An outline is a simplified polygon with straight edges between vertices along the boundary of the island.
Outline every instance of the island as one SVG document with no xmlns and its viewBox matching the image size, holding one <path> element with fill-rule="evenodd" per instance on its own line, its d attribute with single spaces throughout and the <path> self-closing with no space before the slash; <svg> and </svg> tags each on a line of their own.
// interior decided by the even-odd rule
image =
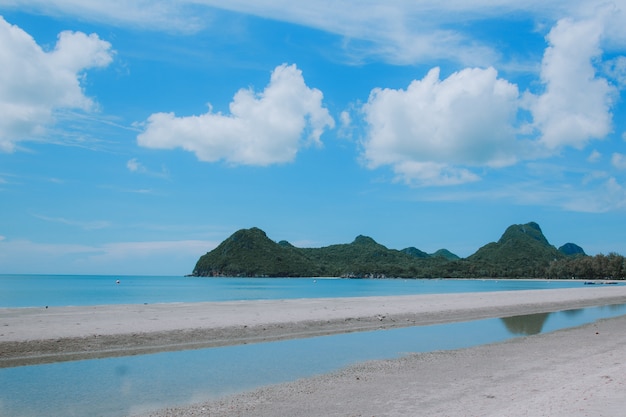
<svg viewBox="0 0 626 417">
<path fill-rule="evenodd" d="M 358 235 L 353 242 L 346 244 L 337 244 L 319 248 L 299 248 L 284 240 L 276 242 L 270 239 L 263 230 L 256 227 L 238 230 L 214 249 L 199 258 L 191 275 L 197 277 L 332 277 L 355 278 L 535 278 L 602 280 L 609 281 L 626 279 L 626 259 L 617 253 L 601 254 L 589 257 L 579 245 L 569 242 L 557 248 L 548 242 L 537 222 L 509 226 L 497 242 L 488 243 L 466 258 L 462 258 L 445 249 L 430 254 L 413 247 L 398 250 L 385 247 L 370 237 Z"/>
</svg>

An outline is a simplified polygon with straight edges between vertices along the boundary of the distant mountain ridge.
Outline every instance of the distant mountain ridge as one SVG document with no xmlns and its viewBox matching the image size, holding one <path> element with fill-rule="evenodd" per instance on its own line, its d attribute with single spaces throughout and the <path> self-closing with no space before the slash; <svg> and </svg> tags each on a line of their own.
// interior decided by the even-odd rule
<svg viewBox="0 0 626 417">
<path fill-rule="evenodd" d="M 372 277 L 376 278 L 391 277 L 416 278 L 476 277 L 531 278 L 535 277 L 570 278 L 575 275 L 587 278 L 598 275 L 605 277 L 618 278 L 624 275 L 626 268 L 623 257 L 610 253 L 613 267 L 609 272 L 603 267 L 586 268 L 584 275 L 578 266 L 588 258 L 581 247 L 569 242 L 558 249 L 549 243 L 538 224 L 530 223 L 509 226 L 498 241 L 486 244 L 469 257 L 463 259 L 445 249 L 429 254 L 414 247 L 397 250 L 388 248 L 367 236 L 359 235 L 350 244 L 337 244 L 319 248 L 298 248 L 286 241 L 275 242 L 267 237 L 265 232 L 256 227 L 238 230 L 214 249 L 199 258 L 193 271 L 192 276 L 298 277 L 346 277 L 357 278 Z M 602 265 L 608 264 L 602 259 L 596 263 Z"/>
</svg>

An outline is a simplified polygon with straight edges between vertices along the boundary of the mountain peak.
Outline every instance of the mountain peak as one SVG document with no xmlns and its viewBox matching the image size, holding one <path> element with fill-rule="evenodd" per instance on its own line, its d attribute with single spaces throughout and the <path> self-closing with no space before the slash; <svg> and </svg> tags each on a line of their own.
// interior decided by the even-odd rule
<svg viewBox="0 0 626 417">
<path fill-rule="evenodd" d="M 402 250 L 400 251 L 414 257 L 419 258 L 429 258 L 431 255 L 414 247 L 409 247 Z"/>
<path fill-rule="evenodd" d="M 248 229 L 241 229 L 235 232 L 220 245 L 223 252 L 229 251 L 232 248 L 241 248 L 250 249 L 255 246 L 258 246 L 261 242 L 265 243 L 269 242 L 274 243 L 269 239 L 264 231 L 256 227 Z"/>
<path fill-rule="evenodd" d="M 467 259 L 504 270 L 509 277 L 521 277 L 533 271 L 545 269 L 553 260 L 563 258 L 564 254 L 551 245 L 543 234 L 538 224 L 534 222 L 525 224 L 509 226 L 497 243 L 490 243 L 482 247 Z"/>
<path fill-rule="evenodd" d="M 582 247 L 579 246 L 573 243 L 567 243 L 563 245 L 562 245 L 558 250 L 566 255 L 570 256 L 574 256 L 581 255 L 585 256 L 586 254 Z"/>
<path fill-rule="evenodd" d="M 359 245 L 378 245 L 378 243 L 372 238 L 371 237 L 362 235 L 358 235 L 352 243 L 352 244 Z"/>
<path fill-rule="evenodd" d="M 433 253 L 431 256 L 436 257 L 440 257 L 444 258 L 448 260 L 456 260 L 460 259 L 458 255 L 455 254 L 444 248 L 442 248 Z"/>
<path fill-rule="evenodd" d="M 265 232 L 258 228 L 254 227 L 249 229 L 241 229 L 233 234 L 212 251 L 200 257 L 192 273 L 197 276 L 301 276 L 312 269 L 311 263 L 288 242 L 277 243 L 268 238 Z"/>
<path fill-rule="evenodd" d="M 533 222 L 519 225 L 510 225 L 497 243 L 506 244 L 507 242 L 531 239 L 536 241 L 546 246 L 551 246 L 537 223 Z"/>
</svg>

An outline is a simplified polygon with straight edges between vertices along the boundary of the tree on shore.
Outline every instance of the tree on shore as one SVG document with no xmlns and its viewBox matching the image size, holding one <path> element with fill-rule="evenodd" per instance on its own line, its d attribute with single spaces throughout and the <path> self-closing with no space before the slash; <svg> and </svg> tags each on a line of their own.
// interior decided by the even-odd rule
<svg viewBox="0 0 626 417">
<path fill-rule="evenodd" d="M 557 260 L 551 263 L 546 272 L 547 278 L 562 279 L 576 278 L 583 279 L 612 279 L 619 280 L 626 279 L 626 258 L 616 253 L 612 252 L 607 255 L 600 254 L 593 256 L 582 256 Z"/>
</svg>

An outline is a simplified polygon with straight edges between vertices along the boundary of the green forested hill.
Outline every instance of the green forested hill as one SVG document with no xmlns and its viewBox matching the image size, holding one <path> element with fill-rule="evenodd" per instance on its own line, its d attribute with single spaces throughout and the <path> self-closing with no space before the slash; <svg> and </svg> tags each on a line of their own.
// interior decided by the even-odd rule
<svg viewBox="0 0 626 417">
<path fill-rule="evenodd" d="M 338 244 L 320 248 L 298 248 L 286 241 L 274 242 L 260 228 L 240 229 L 214 249 L 197 260 L 192 276 L 207 276 L 328 277 L 388 277 L 421 278 L 471 277 L 534 278 L 600 278 L 623 279 L 626 272 L 626 265 L 623 257 L 616 254 L 588 257 L 578 245 L 569 243 L 558 249 L 548 242 L 537 223 L 531 223 L 509 226 L 497 242 L 488 243 L 468 258 L 462 259 L 445 249 L 429 254 L 413 247 L 401 250 L 389 249 L 367 236 L 359 236 L 350 244 Z"/>
<path fill-rule="evenodd" d="M 566 255 L 559 251 L 548 242 L 537 223 L 531 222 L 523 225 L 513 225 L 508 227 L 498 242 L 492 242 L 482 247 L 466 260 L 479 268 L 483 267 L 483 273 L 488 276 L 495 274 L 510 277 L 541 276 L 552 261 L 563 259 Z"/>
<path fill-rule="evenodd" d="M 316 271 L 315 264 L 306 257 L 302 250 L 294 247 L 286 242 L 276 243 L 268 238 L 264 232 L 257 228 L 238 230 L 212 251 L 201 257 L 194 268 L 193 275 L 204 276 L 280 276 L 284 277 L 313 276 L 320 276 Z"/>
</svg>

